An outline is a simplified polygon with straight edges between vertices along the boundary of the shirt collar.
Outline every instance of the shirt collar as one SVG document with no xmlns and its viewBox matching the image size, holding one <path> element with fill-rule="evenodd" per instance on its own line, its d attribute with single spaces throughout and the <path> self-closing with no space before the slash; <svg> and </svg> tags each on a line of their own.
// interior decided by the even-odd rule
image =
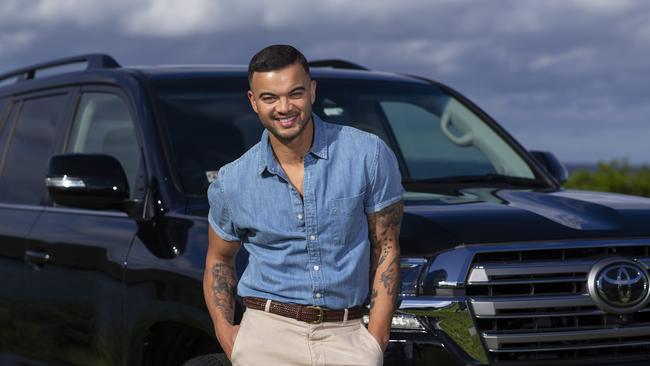
<svg viewBox="0 0 650 366">
<path fill-rule="evenodd" d="M 309 152 L 318 157 L 322 159 L 328 159 L 328 144 L 325 126 L 323 121 L 316 115 L 312 113 L 312 117 L 314 125 L 314 136 L 312 146 Z"/>
<path fill-rule="evenodd" d="M 279 168 L 279 164 L 276 159 L 272 150 L 272 147 L 269 141 L 268 130 L 265 129 L 262 134 L 260 142 L 259 157 L 258 172 L 261 176 L 265 170 L 272 174 L 277 174 Z M 314 128 L 314 135 L 312 145 L 308 153 L 322 159 L 328 159 L 328 146 L 326 132 L 324 122 L 316 115 L 312 113 L 312 117 Z"/>
</svg>

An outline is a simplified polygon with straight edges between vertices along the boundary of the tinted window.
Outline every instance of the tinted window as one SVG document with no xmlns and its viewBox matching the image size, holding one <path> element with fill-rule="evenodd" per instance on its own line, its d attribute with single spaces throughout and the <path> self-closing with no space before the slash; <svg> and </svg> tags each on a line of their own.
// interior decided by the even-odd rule
<svg viewBox="0 0 650 366">
<path fill-rule="evenodd" d="M 2 121 L 4 116 L 4 110 L 6 103 L 7 105 L 6 99 L 0 99 L 0 129 L 2 125 Z"/>
<path fill-rule="evenodd" d="M 533 180 L 536 176 L 523 158 L 488 124 L 453 96 L 435 85 L 406 82 L 337 79 L 321 79 L 318 83 L 313 112 L 327 122 L 344 123 L 377 135 L 391 147 L 401 161 L 402 177 L 409 180 L 424 180 L 492 174 L 500 174 Z M 186 193 L 203 195 L 215 171 L 225 164 L 236 159 L 259 140 L 263 128 L 252 110 L 245 94 L 248 89 L 247 79 L 227 80 L 191 80 L 158 82 L 157 88 L 162 119 L 170 141 L 169 155 Z"/>
<path fill-rule="evenodd" d="M 246 79 L 233 79 L 235 80 L 166 82 L 158 85 L 159 104 L 166 131 L 171 141 L 170 157 L 175 167 L 184 191 L 193 194 L 204 194 L 214 173 L 223 165 L 238 158 L 250 147 L 259 141 L 263 129 L 257 117 L 253 112 L 246 96 L 248 84 Z"/>
<path fill-rule="evenodd" d="M 24 102 L 10 140 L 5 158 L 0 181 L 0 200 L 3 202 L 25 204 L 39 204 L 45 195 L 45 185 L 44 180 L 49 157 L 55 152 L 55 140 L 58 129 L 61 125 L 68 97 L 66 93 L 23 101 Z"/>
<path fill-rule="evenodd" d="M 5 108 L 7 104 L 7 103 L 6 99 L 0 99 L 0 135 L 1 135 L 5 125 L 6 125 L 6 113 Z M 0 158 L 1 156 L 1 152 L 2 150 L 0 146 L 0 148 Z"/>
<path fill-rule="evenodd" d="M 355 127 L 377 134 L 403 159 L 403 177 L 409 179 L 436 179 L 458 176 L 478 176 L 488 174 L 500 174 L 522 178 L 535 179 L 534 174 L 522 157 L 484 121 L 454 97 L 434 85 L 398 82 L 343 80 L 319 79 L 316 102 L 312 110 L 326 121 L 348 123 Z"/>
<path fill-rule="evenodd" d="M 7 149 L 7 145 L 10 133 L 12 129 L 12 125 L 15 119 L 15 114 L 16 116 L 19 103 L 15 103 L 12 105 L 7 105 L 7 114 L 2 122 L 0 122 L 0 171 L 1 173 L 2 161 L 2 157 Z M 2 190 L 1 179 L 0 180 L 0 191 Z"/>
<path fill-rule="evenodd" d="M 106 93 L 84 93 L 81 99 L 74 123 L 68 148 L 68 152 L 91 153 L 99 153 L 113 156 L 120 162 L 126 174 L 132 195 L 136 188 L 135 182 L 140 160 L 140 153 L 133 122 L 126 103 L 117 95 Z"/>
<path fill-rule="evenodd" d="M 394 134 L 400 149 L 408 166 L 409 173 L 411 178 L 430 178 L 436 175 L 465 175 L 481 173 L 496 173 L 491 163 L 476 146 L 470 146 L 459 148 L 434 126 L 440 126 L 440 117 L 419 106 L 404 101 L 386 101 L 379 103 L 381 110 L 385 115 Z"/>
</svg>

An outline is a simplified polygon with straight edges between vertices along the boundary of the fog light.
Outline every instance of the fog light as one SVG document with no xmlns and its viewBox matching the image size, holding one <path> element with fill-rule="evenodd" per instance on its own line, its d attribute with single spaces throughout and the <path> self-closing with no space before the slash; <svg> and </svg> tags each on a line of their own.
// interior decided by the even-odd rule
<svg viewBox="0 0 650 366">
<path fill-rule="evenodd" d="M 425 332 L 425 329 L 415 315 L 396 313 L 392 319 L 391 326 L 391 330 L 396 331 L 404 331 L 421 332 Z M 369 321 L 369 316 L 364 314 L 363 319 L 364 324 L 367 326 Z"/>
</svg>

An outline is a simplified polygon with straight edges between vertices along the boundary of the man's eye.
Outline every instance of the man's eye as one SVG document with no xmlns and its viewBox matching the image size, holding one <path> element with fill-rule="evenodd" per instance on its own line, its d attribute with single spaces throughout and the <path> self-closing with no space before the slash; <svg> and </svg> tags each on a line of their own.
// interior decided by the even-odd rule
<svg viewBox="0 0 650 366">
<path fill-rule="evenodd" d="M 275 101 L 275 98 L 271 97 L 264 97 L 263 96 L 262 101 L 266 103 L 271 103 Z"/>
<path fill-rule="evenodd" d="M 289 95 L 293 98 L 301 98 L 303 94 L 302 92 L 296 92 Z"/>
</svg>

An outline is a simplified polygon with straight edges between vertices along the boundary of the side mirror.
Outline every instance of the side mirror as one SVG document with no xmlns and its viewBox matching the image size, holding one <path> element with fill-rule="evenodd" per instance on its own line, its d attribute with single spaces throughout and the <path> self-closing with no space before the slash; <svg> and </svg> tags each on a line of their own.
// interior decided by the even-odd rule
<svg viewBox="0 0 650 366">
<path fill-rule="evenodd" d="M 118 160 L 111 156 L 99 154 L 64 154 L 51 157 L 49 162 L 48 171 L 45 181 L 51 200 L 59 205 L 91 209 L 102 209 L 119 208 L 129 197 L 129 190 L 127 178 L 121 165 Z"/>
<path fill-rule="evenodd" d="M 549 173 L 561 184 L 565 183 L 568 179 L 568 172 L 566 168 L 551 152 L 543 151 L 529 151 L 533 156 L 546 170 Z"/>
</svg>

